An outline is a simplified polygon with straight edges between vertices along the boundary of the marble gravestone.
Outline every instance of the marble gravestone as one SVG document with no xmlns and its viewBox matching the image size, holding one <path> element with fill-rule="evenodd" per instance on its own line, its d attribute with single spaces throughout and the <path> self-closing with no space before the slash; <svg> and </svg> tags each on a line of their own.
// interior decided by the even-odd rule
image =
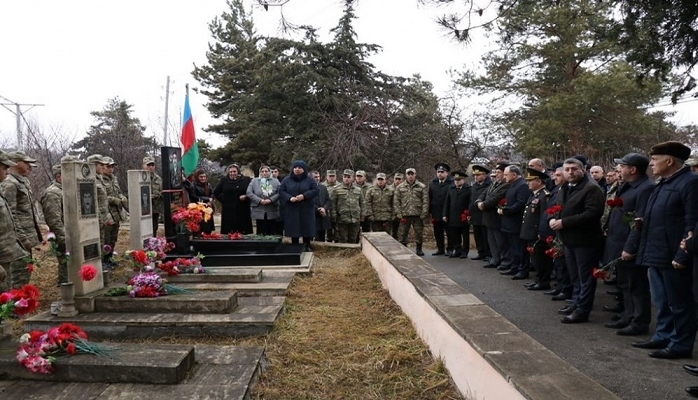
<svg viewBox="0 0 698 400">
<path fill-rule="evenodd" d="M 151 195 L 150 172 L 143 170 L 128 170 L 128 189 L 129 203 L 130 225 L 130 249 L 139 249 L 143 248 L 144 241 L 153 236 L 152 227 L 152 210 Z"/>
<path fill-rule="evenodd" d="M 100 227 L 98 213 L 95 165 L 80 161 L 65 161 L 61 163 L 64 221 L 66 240 L 66 248 L 70 255 L 68 262 L 68 278 L 74 285 L 76 296 L 84 295 L 99 290 L 103 288 L 102 264 L 101 259 Z M 81 267 L 86 264 L 94 265 L 98 275 L 90 281 L 82 281 L 79 272 Z"/>
</svg>

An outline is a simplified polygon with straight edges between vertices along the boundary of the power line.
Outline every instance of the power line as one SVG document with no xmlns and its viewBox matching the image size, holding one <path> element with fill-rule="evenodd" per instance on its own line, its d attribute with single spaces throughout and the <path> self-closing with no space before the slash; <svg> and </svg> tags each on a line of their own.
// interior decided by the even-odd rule
<svg viewBox="0 0 698 400">
<path fill-rule="evenodd" d="M 0 103 L 0 107 L 1 106 L 16 116 L 16 123 L 17 145 L 17 150 L 23 150 L 22 141 L 22 119 L 26 123 L 23 113 L 32 109 L 37 106 L 44 106 L 44 104 L 33 104 L 21 103 L 15 102 L 1 95 L 0 94 L 0 99 L 6 101 L 6 103 Z M 22 107 L 30 107 L 26 109 L 27 110 L 22 111 Z M 9 106 L 14 106 L 16 110 L 12 110 Z M 30 128 L 27 123 L 28 130 Z"/>
</svg>

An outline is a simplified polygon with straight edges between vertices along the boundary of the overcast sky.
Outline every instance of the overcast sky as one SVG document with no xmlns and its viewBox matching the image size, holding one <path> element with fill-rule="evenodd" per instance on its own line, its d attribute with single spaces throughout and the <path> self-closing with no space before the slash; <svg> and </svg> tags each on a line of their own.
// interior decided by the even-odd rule
<svg viewBox="0 0 698 400">
<path fill-rule="evenodd" d="M 225 0 L 200 0 L 196 2 L 177 0 L 134 0 L 108 1 L 80 0 L 5 0 L 0 8 L 0 36 L 3 40 L 0 68 L 0 95 L 14 102 L 45 104 L 25 112 L 25 117 L 44 127 L 58 128 L 68 136 L 81 137 L 93 121 L 89 113 L 103 108 L 109 99 L 117 96 L 134 106 L 135 114 L 152 134 L 162 139 L 165 105 L 165 86 L 167 75 L 171 77 L 169 118 L 178 126 L 184 99 L 184 85 L 198 86 L 191 74 L 194 64 L 205 64 L 205 53 L 211 38 L 207 25 L 212 19 L 228 9 Z M 451 42 L 433 21 L 444 9 L 420 6 L 416 0 L 360 0 L 357 5 L 355 26 L 360 42 L 382 45 L 384 51 L 370 60 L 384 73 L 408 77 L 417 73 L 434 84 L 437 95 L 446 95 L 451 83 L 446 70 L 474 67 L 488 43 L 479 37 L 469 47 Z M 266 12 L 254 0 L 245 0 L 246 7 L 253 10 L 253 18 L 259 33 L 277 36 L 281 10 L 290 22 L 314 25 L 324 39 L 329 38 L 329 29 L 335 26 L 342 12 L 342 0 L 291 0 L 282 8 L 272 7 Z M 197 134 L 217 146 L 224 144 L 226 140 L 216 135 L 204 133 L 202 128 L 213 122 L 204 106 L 206 98 L 192 93 L 190 101 Z M 0 107 L 0 136 L 15 138 L 15 115 Z M 684 106 L 675 121 L 682 124 L 698 121 L 697 113 L 691 111 L 695 102 Z M 170 129 L 170 137 L 180 134 Z"/>
</svg>

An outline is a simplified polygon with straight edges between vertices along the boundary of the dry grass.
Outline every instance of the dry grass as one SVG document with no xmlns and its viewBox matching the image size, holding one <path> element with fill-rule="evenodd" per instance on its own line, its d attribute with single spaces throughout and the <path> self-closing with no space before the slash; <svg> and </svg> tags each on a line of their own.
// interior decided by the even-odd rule
<svg viewBox="0 0 698 400">
<path fill-rule="evenodd" d="M 441 361 L 434 359 L 399 308 L 381 286 L 375 272 L 364 257 L 356 250 L 321 249 L 315 253 L 314 271 L 312 275 L 295 277 L 287 295 L 285 311 L 270 334 L 264 337 L 238 339 L 213 337 L 193 339 L 172 337 L 158 339 L 157 343 L 185 343 L 254 346 L 266 347 L 267 365 L 253 394 L 254 399 L 461 399 Z M 55 275 L 55 260 L 43 253 L 37 256 L 43 265 L 32 275 L 32 283 L 37 284 L 42 292 L 43 308 L 47 309 L 50 302 L 58 298 Z M 122 233 L 117 249 L 123 251 L 123 244 L 127 243 L 127 234 Z M 22 323 L 18 320 L 15 333 L 20 334 Z"/>
</svg>

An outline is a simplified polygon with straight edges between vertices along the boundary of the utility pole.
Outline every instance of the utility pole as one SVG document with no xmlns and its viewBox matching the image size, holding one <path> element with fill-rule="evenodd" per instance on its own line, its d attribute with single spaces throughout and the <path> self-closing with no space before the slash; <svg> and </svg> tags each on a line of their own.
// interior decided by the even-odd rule
<svg viewBox="0 0 698 400">
<path fill-rule="evenodd" d="M 169 105 L 170 83 L 170 76 L 167 76 L 166 87 L 165 107 L 164 124 L 164 128 L 163 145 L 165 146 L 169 146 L 168 139 L 168 121 Z"/>
<path fill-rule="evenodd" d="M 0 103 L 0 107 L 1 106 L 16 116 L 16 124 L 17 146 L 17 150 L 23 150 L 22 137 L 22 124 L 23 114 L 22 107 L 29 107 L 24 112 L 28 111 L 36 106 L 44 106 L 44 104 L 30 104 L 18 103 L 10 100 L 0 95 L 0 100 L 6 101 L 4 103 Z M 15 106 L 15 110 L 13 110 L 7 106 Z"/>
</svg>

